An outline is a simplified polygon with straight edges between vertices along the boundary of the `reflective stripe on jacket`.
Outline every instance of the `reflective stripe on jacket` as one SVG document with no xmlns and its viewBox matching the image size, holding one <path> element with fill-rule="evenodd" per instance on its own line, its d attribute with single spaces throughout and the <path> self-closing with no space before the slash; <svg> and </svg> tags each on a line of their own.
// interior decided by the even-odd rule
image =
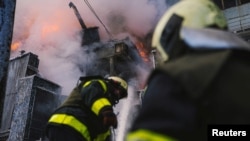
<svg viewBox="0 0 250 141">
<path fill-rule="evenodd" d="M 74 129 L 78 132 L 88 141 L 90 141 L 90 135 L 86 126 L 73 116 L 65 114 L 55 114 L 49 119 L 49 123 L 53 123 L 66 125 L 73 128 Z"/>
<path fill-rule="evenodd" d="M 157 133 L 147 130 L 144 130 L 140 129 L 142 130 L 137 130 L 133 132 L 129 133 L 126 139 L 126 141 L 176 141 L 175 139 L 168 136 Z"/>
<path fill-rule="evenodd" d="M 93 81 L 98 81 L 101 85 L 104 91 L 105 94 L 107 91 L 107 87 L 104 81 L 102 80 L 95 80 Z M 89 81 L 88 81 L 84 83 L 83 87 L 87 87 L 89 84 L 90 86 L 90 84 L 93 80 Z"/>
<path fill-rule="evenodd" d="M 84 139 L 88 140 L 86 141 L 91 141 L 91 138 L 89 132 L 87 128 L 83 123 L 78 120 L 73 116 L 65 114 L 55 114 L 49 119 L 49 123 L 63 124 L 64 125 L 71 127 L 82 135 Z M 100 134 L 92 141 L 103 141 L 111 134 L 109 129 L 107 132 Z"/>
<path fill-rule="evenodd" d="M 108 106 L 112 106 L 108 99 L 104 97 L 100 98 L 94 101 L 92 105 L 91 106 L 91 110 L 97 115 L 99 115 L 99 113 L 103 107 Z M 85 88 L 89 86 L 93 81 L 95 81 L 99 82 L 103 90 L 103 93 L 106 93 L 107 92 L 107 88 L 106 83 L 102 80 L 90 80 L 92 81 L 88 81 L 84 83 L 83 88 Z"/>
</svg>

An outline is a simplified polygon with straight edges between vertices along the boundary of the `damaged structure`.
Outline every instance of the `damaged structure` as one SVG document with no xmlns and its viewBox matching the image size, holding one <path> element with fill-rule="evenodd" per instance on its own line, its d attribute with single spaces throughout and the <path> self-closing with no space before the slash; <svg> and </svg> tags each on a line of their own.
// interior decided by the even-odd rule
<svg viewBox="0 0 250 141">
<path fill-rule="evenodd" d="M 105 77 L 107 75 L 119 76 L 127 81 L 132 78 L 136 78 L 139 74 L 137 74 L 136 68 L 139 67 L 147 69 L 153 66 L 152 65 L 151 62 L 145 62 L 141 56 L 135 44 L 127 37 L 123 39 L 111 39 L 108 41 L 101 41 L 98 30 L 100 28 L 95 26 L 93 27 L 87 27 L 84 21 L 81 17 L 79 12 L 74 4 L 70 2 L 68 7 L 73 8 L 75 14 L 83 30 L 79 33 L 82 35 L 82 46 L 85 55 L 87 55 L 90 61 L 86 61 L 85 65 L 79 65 L 80 70 L 86 73 L 85 75 L 100 75 Z M 107 30 L 108 34 L 111 34 L 108 32 Z"/>
<path fill-rule="evenodd" d="M 46 140 L 45 135 L 45 128 L 49 117 L 52 113 L 63 101 L 68 96 L 61 95 L 62 87 L 55 83 L 41 77 L 38 70 L 39 62 L 38 56 L 32 53 L 26 53 L 23 50 L 19 56 L 9 60 L 9 64 L 7 80 L 4 103 L 1 127 L 0 130 L 0 141 L 27 141 Z M 75 13 L 82 27 L 81 36 L 82 34 L 82 48 L 84 55 L 87 55 L 90 60 L 82 64 L 79 64 L 79 68 L 85 76 L 94 75 L 108 76 L 112 75 L 119 76 L 128 81 L 130 78 L 135 78 L 139 75 L 135 68 L 139 66 L 142 67 L 149 67 L 149 65 L 143 61 L 136 47 L 131 40 L 127 38 L 120 40 L 100 41 L 98 30 L 98 27 L 91 27 L 89 28 L 85 25 L 73 3 L 70 3 L 70 7 L 74 8 Z"/>
<path fill-rule="evenodd" d="M 39 74 L 38 65 L 39 67 L 39 61 L 38 56 L 32 53 L 27 53 L 21 52 L 21 55 L 10 60 L 7 79 L 1 126 L 0 127 L 0 141 L 28 141 L 45 140 L 45 126 L 50 115 L 62 102 L 67 96 L 61 95 L 62 87 L 52 81 L 42 78 Z M 81 43 L 83 54 L 88 56 L 88 60 L 84 60 L 84 64 L 78 64 L 79 69 L 83 72 L 84 75 L 98 75 L 105 76 L 112 75 L 119 76 L 128 81 L 139 76 L 138 72 L 135 68 L 142 67 L 140 68 L 150 69 L 154 67 L 155 65 L 154 59 L 148 59 L 153 62 L 145 62 L 141 56 L 136 46 L 128 37 L 120 40 L 116 39 L 112 39 L 108 41 L 101 41 L 98 31 L 99 27 L 87 27 L 80 15 L 75 5 L 70 1 L 69 6 L 73 9 L 78 20 L 82 28 L 80 32 L 82 39 Z M 250 3 L 247 2 L 239 6 L 227 9 L 223 9 L 226 16 L 229 22 L 229 27 L 231 31 L 241 36 L 246 40 L 249 41 L 249 29 L 250 25 L 249 18 L 249 9 Z M 136 103 L 128 112 L 132 115 L 139 107 L 140 103 Z M 141 94 L 144 92 L 139 85 L 137 88 L 137 95 L 133 97 L 141 98 Z M 234 14 L 238 7 L 241 9 L 240 17 Z M 217 0 L 221 2 L 226 0 Z"/>
<path fill-rule="evenodd" d="M 2 121 L 0 131 L 0 141 L 33 141 L 42 139 L 44 136 L 44 132 L 47 121 L 49 116 L 65 97 L 65 96 L 60 95 L 61 91 L 61 87 L 58 85 L 50 81 L 40 77 L 38 70 L 39 60 L 37 55 L 31 53 L 27 53 L 12 59 L 9 61 L 9 65 L 5 96 L 3 111 Z"/>
<path fill-rule="evenodd" d="M 45 135 L 45 128 L 49 117 L 56 108 L 64 101 L 67 96 L 61 94 L 62 90 L 61 86 L 40 76 L 38 68 L 39 64 L 39 56 L 30 52 L 21 51 L 19 56 L 9 60 L 6 88 L 4 95 L 4 102 L 2 120 L 0 128 L 0 141 L 29 141 L 46 140 Z M 98 27 L 87 27 L 81 17 L 73 2 L 68 5 L 75 10 L 74 11 L 82 27 L 82 31 L 80 33 L 82 36 L 82 43 L 81 43 L 83 55 L 87 55 L 88 60 L 84 60 L 85 62 L 78 65 L 80 70 L 82 71 L 84 76 L 94 75 L 109 76 L 113 75 L 121 77 L 128 81 L 133 78 L 137 78 L 139 74 L 135 67 L 150 67 L 150 64 L 145 62 L 140 55 L 139 52 L 133 42 L 128 37 L 121 40 L 114 39 L 107 41 L 101 41 L 99 36 Z M 135 88 L 139 90 L 139 87 Z"/>
</svg>

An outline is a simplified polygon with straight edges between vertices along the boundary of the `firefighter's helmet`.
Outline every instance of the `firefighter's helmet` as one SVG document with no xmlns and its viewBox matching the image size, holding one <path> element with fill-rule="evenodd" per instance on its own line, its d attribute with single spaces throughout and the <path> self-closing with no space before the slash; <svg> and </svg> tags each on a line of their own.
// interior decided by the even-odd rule
<svg viewBox="0 0 250 141">
<path fill-rule="evenodd" d="M 164 50 L 160 41 L 162 37 L 161 37 L 166 26 L 169 21 L 170 18 L 174 15 L 176 15 L 182 18 L 183 18 L 183 20 L 180 27 L 197 28 L 212 27 L 216 27 L 222 29 L 227 29 L 227 23 L 225 18 L 221 10 L 210 0 L 181 0 L 181 1 L 177 3 L 168 9 L 162 17 L 158 23 L 155 29 L 153 36 L 152 43 L 152 47 L 157 49 L 162 57 L 163 61 L 169 60 L 168 59 L 168 55 Z"/>
<path fill-rule="evenodd" d="M 112 88 L 111 87 L 112 92 L 110 93 L 114 93 L 112 95 L 112 97 L 116 102 L 114 103 L 116 103 L 121 99 L 127 97 L 127 92 L 128 86 L 127 82 L 123 79 L 119 77 L 115 76 L 111 76 L 107 78 L 109 79 L 107 80 L 112 80 L 110 81 L 109 82 L 109 83 Z"/>
</svg>

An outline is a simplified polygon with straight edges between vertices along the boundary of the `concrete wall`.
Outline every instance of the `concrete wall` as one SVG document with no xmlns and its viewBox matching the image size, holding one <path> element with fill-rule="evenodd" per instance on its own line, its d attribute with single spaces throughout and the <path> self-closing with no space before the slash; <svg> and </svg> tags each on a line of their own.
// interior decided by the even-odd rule
<svg viewBox="0 0 250 141">
<path fill-rule="evenodd" d="M 249 29 L 250 29 L 250 3 L 239 6 L 230 8 L 223 11 L 227 19 L 229 27 L 229 30 L 236 33 L 239 32 Z"/>
<path fill-rule="evenodd" d="M 39 60 L 37 55 L 31 53 L 27 53 L 10 60 L 9 64 L 7 82 L 7 87 L 5 93 L 2 121 L 2 125 L 0 129 L 0 141 L 29 141 L 38 140 L 44 137 L 44 132 L 47 121 L 50 115 L 62 102 L 66 97 L 66 96 L 61 95 L 61 86 L 48 80 L 44 79 L 39 76 L 38 70 Z"/>
<path fill-rule="evenodd" d="M 46 124 L 50 116 L 55 109 L 60 105 L 63 98 L 57 94 L 61 92 L 61 88 L 57 84 L 53 84 L 49 81 L 41 78 L 37 76 L 33 75 L 33 76 L 26 77 L 19 80 L 18 84 L 19 90 L 16 100 L 15 108 L 14 108 L 9 136 L 8 141 L 33 141 L 38 140 L 44 138 L 45 134 L 45 130 Z"/>
<path fill-rule="evenodd" d="M 30 56 L 33 56 L 34 58 L 38 57 L 32 54 L 26 54 L 13 59 L 9 62 L 8 76 L 7 79 L 7 83 L 6 87 L 4 104 L 3 111 L 2 122 L 1 131 L 4 131 L 9 129 L 10 127 L 12 117 L 11 119 L 11 117 L 14 107 L 14 103 L 16 96 L 18 92 L 18 87 L 17 83 L 18 79 L 26 76 L 26 73 Z"/>
</svg>

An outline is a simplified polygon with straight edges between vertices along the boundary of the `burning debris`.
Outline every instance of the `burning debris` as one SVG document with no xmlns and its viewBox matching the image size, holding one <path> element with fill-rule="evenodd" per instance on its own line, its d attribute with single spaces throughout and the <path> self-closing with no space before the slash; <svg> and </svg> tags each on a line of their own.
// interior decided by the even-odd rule
<svg viewBox="0 0 250 141">
<path fill-rule="evenodd" d="M 109 75 L 116 76 L 120 76 L 124 78 L 124 79 L 128 81 L 133 78 L 136 79 L 139 75 L 137 71 L 137 67 L 144 67 L 144 69 L 149 69 L 148 63 L 149 59 L 143 50 L 143 44 L 138 42 L 138 45 L 133 44 L 129 37 L 120 40 L 116 39 L 111 39 L 108 41 L 100 41 L 98 27 L 94 27 L 88 28 L 84 21 L 81 17 L 79 12 L 76 6 L 71 1 L 68 6 L 73 9 L 75 14 L 82 28 L 82 47 L 84 51 L 84 55 L 89 57 L 85 58 L 91 58 L 91 60 L 83 64 L 79 64 L 79 67 L 82 72 L 85 72 L 85 75 L 100 75 L 105 76 Z M 88 2 L 88 6 L 92 9 L 92 8 Z M 110 34 L 110 33 L 107 29 L 107 33 Z M 97 16 L 98 20 L 100 18 Z M 139 81 L 136 83 L 140 83 Z"/>
</svg>

